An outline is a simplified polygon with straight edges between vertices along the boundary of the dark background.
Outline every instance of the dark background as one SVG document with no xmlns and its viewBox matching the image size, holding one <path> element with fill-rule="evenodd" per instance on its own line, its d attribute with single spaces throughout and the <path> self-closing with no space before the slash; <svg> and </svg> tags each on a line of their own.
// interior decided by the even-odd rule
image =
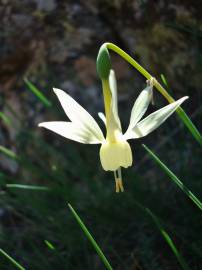
<svg viewBox="0 0 202 270">
<path fill-rule="evenodd" d="M 141 144 L 145 143 L 153 150 L 196 196 L 202 198 L 201 148 L 175 114 L 163 126 L 149 136 L 131 143 L 134 157 L 133 167 L 123 171 L 124 185 L 127 192 L 115 195 L 113 175 L 102 170 L 99 159 L 99 147 L 79 144 L 65 139 L 45 130 L 39 129 L 36 125 L 42 121 L 57 120 L 67 120 L 53 92 L 52 87 L 60 88 L 66 91 L 84 106 L 98 121 L 97 112 L 103 111 L 103 103 L 101 83 L 96 73 L 95 63 L 99 48 L 105 42 L 113 42 L 132 56 L 155 77 L 161 82 L 160 74 L 164 74 L 167 80 L 169 93 L 176 99 L 186 95 L 190 97 L 182 106 L 200 131 L 202 128 L 201 122 L 202 26 L 202 1 L 114 1 L 86 1 L 26 0 L 16 1 L 2 0 L 0 6 L 0 118 L 0 145 L 16 153 L 16 158 L 9 157 L 4 153 L 0 153 L 0 246 L 27 269 L 105 269 L 92 247 L 81 231 L 68 208 L 69 201 L 77 211 L 100 245 L 103 251 L 115 269 L 146 270 L 173 270 L 181 268 L 176 258 L 152 220 L 138 207 L 137 202 L 149 207 L 159 218 L 191 270 L 200 270 L 202 266 L 201 227 L 202 223 L 200 211 L 147 155 Z M 118 56 L 111 52 L 113 67 L 116 71 L 118 81 L 119 111 L 124 130 L 127 126 L 133 102 L 145 85 L 145 79 L 133 68 Z M 45 106 L 28 88 L 22 80 L 26 77 L 53 103 L 50 107 Z M 50 191 L 7 188 L 6 184 L 20 184 L 44 186 L 50 187 Z M 155 110 L 167 104 L 161 96 L 155 91 L 155 106 L 148 111 Z M 14 269 L 13 265 L 1 255 L 0 260 L 0 269 Z M 49 241 L 56 248 L 52 251 L 44 241 Z"/>
</svg>

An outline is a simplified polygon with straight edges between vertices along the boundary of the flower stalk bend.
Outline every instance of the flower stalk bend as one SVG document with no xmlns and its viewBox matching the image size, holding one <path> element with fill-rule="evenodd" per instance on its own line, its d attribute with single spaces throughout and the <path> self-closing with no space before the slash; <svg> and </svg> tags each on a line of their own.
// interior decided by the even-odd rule
<svg viewBox="0 0 202 270">
<path fill-rule="evenodd" d="M 152 78 L 152 75 L 145 69 L 135 60 L 128 54 L 116 45 L 112 43 L 108 42 L 101 45 L 104 47 L 113 51 L 118 54 L 130 64 L 144 76 L 145 78 L 150 79 Z M 200 133 L 197 128 L 185 112 L 180 106 L 176 111 L 186 127 L 188 128 L 194 138 L 198 141 L 201 146 L 202 144 L 202 137 Z M 161 84 L 156 80 L 155 79 L 154 86 L 165 98 L 166 98 L 169 103 L 171 103 L 175 101 Z"/>
<path fill-rule="evenodd" d="M 184 97 L 152 113 L 143 119 L 143 117 L 148 107 L 152 100 L 153 92 L 153 86 L 157 84 L 156 80 L 134 60 L 135 65 L 144 73 L 147 79 L 147 86 L 140 93 L 132 108 L 129 124 L 127 130 L 123 133 L 118 111 L 117 85 L 115 73 L 111 68 L 111 62 L 109 53 L 107 47 L 114 48 L 115 45 L 108 43 L 102 45 L 99 51 L 97 59 L 97 71 L 102 83 L 105 113 L 106 114 L 100 113 L 98 114 L 105 124 L 106 134 L 104 134 L 95 120 L 87 111 L 65 92 L 59 89 L 53 89 L 60 102 L 62 107 L 70 121 L 57 121 L 40 123 L 39 125 L 69 139 L 86 144 L 101 144 L 100 151 L 100 161 L 102 166 L 105 171 L 110 171 L 114 172 L 116 192 L 124 191 L 122 180 L 121 168 L 127 168 L 132 165 L 133 159 L 131 148 L 128 140 L 144 137 L 159 127 L 188 97 Z M 132 62 L 131 58 L 126 53 L 119 49 L 124 56 Z"/>
</svg>

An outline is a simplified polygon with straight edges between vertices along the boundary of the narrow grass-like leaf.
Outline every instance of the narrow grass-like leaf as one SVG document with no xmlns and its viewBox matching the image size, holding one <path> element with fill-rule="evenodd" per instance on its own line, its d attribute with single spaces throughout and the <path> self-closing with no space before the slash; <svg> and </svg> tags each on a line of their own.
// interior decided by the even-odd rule
<svg viewBox="0 0 202 270">
<path fill-rule="evenodd" d="M 170 178 L 187 196 L 191 199 L 200 210 L 202 210 L 202 204 L 198 198 L 187 188 L 173 172 L 157 157 L 146 145 L 143 145 L 144 149 L 147 151 L 151 158 L 157 162 L 157 163 Z"/>
<path fill-rule="evenodd" d="M 16 160 L 18 160 L 18 158 L 16 154 L 11 150 L 10 150 L 5 147 L 1 145 L 0 146 L 0 152 L 1 152 L 10 158 Z"/>
<path fill-rule="evenodd" d="M 48 240 L 44 240 L 45 243 L 50 250 L 55 250 L 55 248 L 52 244 L 52 242 L 51 244 Z"/>
<path fill-rule="evenodd" d="M 29 185 L 15 184 L 6 184 L 6 187 L 9 188 L 13 188 L 22 189 L 31 190 L 46 191 L 50 189 L 48 187 L 40 186 Z"/>
<path fill-rule="evenodd" d="M 161 79 L 165 86 L 168 87 L 168 83 L 164 75 L 165 74 L 160 74 Z"/>
<path fill-rule="evenodd" d="M 39 89 L 32 83 L 26 78 L 24 78 L 24 81 L 30 91 L 32 91 L 37 97 L 45 106 L 50 107 L 52 104 L 51 103 Z"/>
<path fill-rule="evenodd" d="M 147 208 L 145 209 L 148 214 L 149 215 L 150 215 L 152 219 L 158 228 L 162 235 L 165 240 L 170 247 L 173 252 L 175 255 L 178 261 L 182 268 L 182 269 L 186 270 L 190 270 L 190 269 L 186 262 L 184 258 L 179 252 L 173 241 L 169 235 L 164 229 L 156 215 L 153 214 L 149 208 Z"/>
<path fill-rule="evenodd" d="M 102 251 L 90 233 L 87 228 L 82 221 L 76 212 L 70 204 L 68 204 L 69 207 L 73 215 L 77 221 L 79 225 L 93 246 L 100 258 L 108 270 L 113 270 L 112 266 L 110 264 Z"/>
<path fill-rule="evenodd" d="M 202 136 L 199 132 L 195 125 L 194 124 L 183 109 L 180 106 L 177 111 L 177 112 L 179 116 L 190 131 L 195 139 L 202 145 Z M 164 75 L 162 73 L 161 75 L 160 74 L 161 78 L 161 79 L 164 84 L 167 88 L 169 87 L 168 83 Z"/>
<path fill-rule="evenodd" d="M 157 216 L 148 208 L 144 206 L 140 203 L 137 201 L 135 201 L 136 205 L 141 209 L 148 215 L 152 218 L 152 220 L 155 224 L 159 230 L 161 234 L 169 246 L 176 257 L 183 270 L 191 270 L 187 264 L 184 258 L 180 253 L 175 245 L 173 241 L 169 235 L 165 230 L 162 225 L 161 222 Z"/>
<path fill-rule="evenodd" d="M 21 154 L 21 156 L 16 155 L 12 150 L 8 149 L 5 147 L 0 145 L 0 151 L 8 157 L 18 162 L 18 163 L 23 165 L 23 166 L 31 171 L 33 171 L 33 173 L 41 177 L 45 177 L 54 178 L 50 172 L 48 171 L 50 170 L 45 171 L 44 169 L 39 166 L 40 164 L 37 166 L 34 164 L 33 164 L 32 160 L 27 159 L 27 158 L 25 155 L 24 158 Z"/>
<path fill-rule="evenodd" d="M 195 139 L 199 142 L 202 147 L 202 136 L 194 124 L 183 109 L 180 106 L 177 110 L 177 112 L 180 117 L 184 123 L 190 131 Z"/>
<path fill-rule="evenodd" d="M 16 266 L 16 268 L 20 269 L 21 270 L 27 270 L 22 266 L 15 260 L 11 257 L 4 251 L 0 248 L 0 253 L 4 255 L 12 264 Z"/>
<path fill-rule="evenodd" d="M 4 115 L 6 114 L 2 112 L 0 112 L 0 117 L 6 125 L 10 126 L 11 125 L 11 121 L 8 116 Z"/>
</svg>

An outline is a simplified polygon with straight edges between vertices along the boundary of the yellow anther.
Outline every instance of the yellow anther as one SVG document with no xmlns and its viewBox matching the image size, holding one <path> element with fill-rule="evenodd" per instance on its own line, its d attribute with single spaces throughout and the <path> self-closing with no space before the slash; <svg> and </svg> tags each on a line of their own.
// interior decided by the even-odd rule
<svg viewBox="0 0 202 270">
<path fill-rule="evenodd" d="M 116 184 L 116 192 L 118 193 L 121 192 L 119 191 L 124 192 L 124 189 L 123 184 L 121 179 L 117 179 L 115 180 Z"/>
<path fill-rule="evenodd" d="M 124 192 L 124 189 L 122 181 L 121 169 L 119 166 L 118 170 L 114 171 L 115 180 L 116 188 L 116 193 L 117 193 L 121 192 L 119 191 Z"/>
</svg>

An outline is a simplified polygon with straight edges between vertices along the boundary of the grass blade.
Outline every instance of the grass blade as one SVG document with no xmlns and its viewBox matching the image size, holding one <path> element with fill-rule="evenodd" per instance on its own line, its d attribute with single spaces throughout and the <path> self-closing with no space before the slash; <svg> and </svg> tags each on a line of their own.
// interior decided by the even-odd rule
<svg viewBox="0 0 202 270">
<path fill-rule="evenodd" d="M 6 184 L 6 187 L 9 188 L 25 189 L 28 190 L 37 190 L 46 191 L 50 189 L 48 187 L 40 186 L 29 185 L 15 184 Z"/>
<path fill-rule="evenodd" d="M 193 137 L 202 145 L 202 136 L 190 118 L 182 108 L 183 107 L 179 107 L 177 110 L 177 113 L 178 115 L 184 123 L 184 124 L 189 130 Z M 168 89 L 169 87 L 169 86 L 165 76 L 162 74 L 160 74 L 161 79 L 164 84 Z"/>
<path fill-rule="evenodd" d="M 98 245 L 90 233 L 87 228 L 82 221 L 76 212 L 70 204 L 68 204 L 69 207 L 73 215 L 77 221 L 79 225 L 93 246 L 100 258 L 108 270 L 113 270 L 113 269 L 107 259 Z"/>
<path fill-rule="evenodd" d="M 11 150 L 10 150 L 5 147 L 1 145 L 0 146 L 0 152 L 1 152 L 10 158 L 16 160 L 18 160 L 18 158 L 16 154 Z"/>
<path fill-rule="evenodd" d="M 169 235 L 165 230 L 161 224 L 161 223 L 157 217 L 157 216 L 153 214 L 151 210 L 149 208 L 145 208 L 145 210 L 147 213 L 152 219 L 158 228 L 162 235 L 165 240 L 173 252 L 177 259 L 183 270 L 190 270 L 190 269 L 187 264 L 183 257 L 179 252 L 173 241 Z"/>
<path fill-rule="evenodd" d="M 11 257 L 4 251 L 1 249 L 0 248 L 0 253 L 4 255 L 12 264 L 16 266 L 16 268 L 20 269 L 21 270 L 27 270 L 16 261 Z"/>
<path fill-rule="evenodd" d="M 202 210 L 202 204 L 198 198 L 187 188 L 173 172 L 157 157 L 146 145 L 143 145 L 144 149 L 147 151 L 151 158 L 157 162 L 157 163 L 170 178 L 187 196 L 191 199 L 200 210 Z"/>
<path fill-rule="evenodd" d="M 202 147 L 202 137 L 200 133 L 194 124 L 185 112 L 180 106 L 177 110 L 177 112 L 180 117 L 189 130 L 193 136 L 200 144 Z"/>
<path fill-rule="evenodd" d="M 202 145 L 202 136 L 190 118 L 182 108 L 183 107 L 179 107 L 177 110 L 177 112 L 179 116 L 184 123 L 187 127 L 195 139 Z M 169 87 L 168 83 L 165 76 L 162 73 L 160 76 L 162 81 L 167 88 Z"/>
<path fill-rule="evenodd" d="M 55 250 L 55 248 L 52 243 L 51 244 L 48 240 L 44 240 L 44 242 L 49 249 L 51 250 Z"/>
<path fill-rule="evenodd" d="M 6 114 L 2 112 L 0 112 L 0 117 L 6 125 L 11 126 L 11 121 L 7 115 L 6 117 Z"/>
<path fill-rule="evenodd" d="M 165 74 L 160 74 L 161 79 L 165 86 L 168 87 L 168 83 L 164 75 Z"/>
<path fill-rule="evenodd" d="M 38 88 L 26 78 L 24 78 L 24 81 L 30 91 L 34 93 L 38 98 L 45 106 L 50 107 L 52 104 L 51 103 Z"/>
<path fill-rule="evenodd" d="M 162 235 L 165 240 L 173 252 L 182 268 L 182 269 L 186 270 L 190 270 L 190 269 L 187 264 L 183 257 L 179 252 L 173 241 L 169 235 L 164 229 L 159 220 L 151 211 L 151 210 L 147 208 L 145 209 L 148 214 L 149 215 L 150 215 L 152 219 L 158 228 Z"/>
<path fill-rule="evenodd" d="M 173 241 L 169 235 L 165 230 L 162 225 L 161 222 L 157 216 L 148 208 L 144 206 L 140 203 L 136 201 L 135 200 L 136 205 L 148 215 L 152 218 L 152 220 L 155 224 L 159 230 L 161 234 L 171 249 L 177 259 L 183 270 L 190 270 L 190 269 L 186 262 L 184 258 L 180 253 L 175 245 Z"/>
</svg>

